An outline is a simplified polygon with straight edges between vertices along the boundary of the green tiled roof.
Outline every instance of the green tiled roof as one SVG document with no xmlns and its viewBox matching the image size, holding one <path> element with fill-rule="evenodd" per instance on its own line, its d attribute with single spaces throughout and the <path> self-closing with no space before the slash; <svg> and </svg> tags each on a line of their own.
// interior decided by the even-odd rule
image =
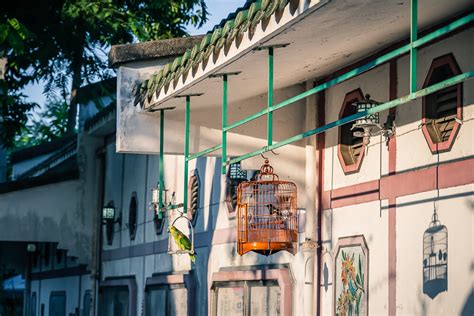
<svg viewBox="0 0 474 316">
<path fill-rule="evenodd" d="M 167 64 L 148 79 L 138 83 L 133 92 L 134 96 L 134 106 L 139 103 L 143 106 L 146 101 L 151 102 L 153 95 L 158 95 L 163 87 L 167 87 L 171 82 L 176 81 L 182 76 L 187 74 L 192 68 L 196 67 L 202 62 L 209 58 L 213 52 L 218 53 L 224 46 L 232 43 L 239 34 L 242 34 L 252 27 L 255 27 L 260 21 L 273 15 L 276 11 L 284 9 L 289 0 L 248 0 L 244 6 L 231 14 L 203 38 L 201 43 L 197 44 L 191 49 L 186 51 L 183 55 L 178 57 L 171 62 Z"/>
</svg>

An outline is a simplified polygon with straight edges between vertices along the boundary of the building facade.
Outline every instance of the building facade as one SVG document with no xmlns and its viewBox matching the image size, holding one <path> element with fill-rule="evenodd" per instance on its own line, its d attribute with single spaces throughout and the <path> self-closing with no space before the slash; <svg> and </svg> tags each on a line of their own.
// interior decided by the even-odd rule
<svg viewBox="0 0 474 316">
<path fill-rule="evenodd" d="M 116 105 L 89 117 L 79 136 L 78 150 L 83 153 L 85 186 L 91 185 L 89 199 L 96 201 L 90 246 L 91 260 L 87 266 L 73 267 L 75 275 L 54 274 L 54 278 L 31 281 L 30 300 L 37 302 L 30 315 L 44 315 L 54 305 L 65 306 L 66 313 L 114 315 L 473 315 L 474 295 L 472 286 L 474 169 L 473 121 L 474 17 L 470 1 L 427 2 L 422 1 L 249 1 L 205 36 L 114 46 L 109 54 L 110 64 L 118 70 Z M 266 221 L 247 215 L 251 210 L 238 192 L 238 185 L 261 179 L 266 158 L 281 181 L 294 182 L 298 194 L 290 208 L 296 219 L 291 241 L 295 248 L 278 248 L 268 231 L 279 233 L 285 209 L 263 204 L 269 213 Z M 177 253 L 177 245 L 168 230 L 174 225 L 193 241 L 195 261 L 186 252 Z M 252 251 L 239 255 L 250 228 L 255 226 L 264 245 L 246 244 Z M 268 188 L 268 183 L 253 188 L 255 196 Z M 281 194 L 272 203 L 286 203 L 289 195 Z M 60 285 L 68 284 L 66 299 Z M 55 257 L 55 266 L 68 263 Z"/>
<path fill-rule="evenodd" d="M 191 49 L 178 57 L 154 56 L 154 60 L 114 59 L 125 47 L 114 47 L 111 59 L 118 68 L 121 88 L 117 97 L 118 105 L 116 150 L 138 154 L 122 161 L 123 177 L 139 174 L 140 181 L 125 180 L 123 204 L 127 208 L 135 193 L 143 199 L 134 240 L 123 224 L 117 239 L 103 251 L 103 275 L 104 293 L 112 293 L 111 281 L 128 288 L 130 313 L 220 315 L 285 315 L 338 314 L 379 315 L 450 314 L 469 315 L 473 299 L 470 263 L 472 259 L 472 167 L 471 80 L 464 80 L 428 91 L 424 89 L 459 75 L 472 76 L 472 14 L 463 2 L 440 5 L 417 4 L 419 32 L 411 39 L 424 38 L 414 53 L 409 51 L 410 3 L 372 2 L 355 2 L 350 5 L 337 1 L 315 2 L 290 1 L 244 7 L 218 26 Z M 281 179 L 294 182 L 298 190 L 298 250 L 295 255 L 282 251 L 266 256 L 252 252 L 240 256 L 238 252 L 237 221 L 226 197 L 232 183 L 229 174 L 233 162 L 241 160 L 238 167 L 250 174 L 263 163 L 260 152 L 269 159 Z M 164 189 L 179 203 L 192 183 L 181 180 L 187 167 L 189 179 L 198 174 L 199 190 L 194 231 L 196 263 L 192 263 L 186 255 L 167 255 L 169 237 L 165 231 L 181 213 L 173 210 L 164 213 L 165 223 L 157 230 L 150 210 L 151 190 L 159 180 L 158 156 L 160 145 L 160 115 L 164 116 Z M 385 132 L 366 139 L 354 136 L 353 123 L 337 124 L 338 120 L 358 113 L 354 103 L 373 99 L 378 104 L 400 102 L 377 113 Z M 449 28 L 467 16 L 466 24 L 440 37 L 426 39 L 440 29 Z M 267 106 L 275 106 L 272 127 L 268 128 Z M 223 154 L 230 159 L 226 175 L 221 172 Z M 133 94 L 129 86 L 136 81 L 140 83 Z M 224 138 L 227 144 L 226 155 L 221 151 Z M 260 118 L 244 119 L 257 113 Z M 190 120 L 188 135 L 185 117 Z M 292 106 L 284 104 L 291 97 Z M 118 169 L 109 173 L 119 176 Z M 272 132 L 273 141 L 266 143 Z"/>
</svg>

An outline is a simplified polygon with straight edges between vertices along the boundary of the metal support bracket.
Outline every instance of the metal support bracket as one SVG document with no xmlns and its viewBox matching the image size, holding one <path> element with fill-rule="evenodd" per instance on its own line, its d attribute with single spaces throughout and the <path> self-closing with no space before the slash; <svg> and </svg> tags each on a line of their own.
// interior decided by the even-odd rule
<svg viewBox="0 0 474 316">
<path fill-rule="evenodd" d="M 211 78 L 222 77 L 223 81 L 223 88 L 222 111 L 222 140 L 221 144 L 222 154 L 222 162 L 226 162 L 227 160 L 227 132 L 224 128 L 226 127 L 227 123 L 227 118 L 228 96 L 228 77 L 240 74 L 242 72 L 227 72 L 225 73 L 218 73 L 208 76 Z M 226 164 L 222 163 L 221 168 L 221 174 L 226 174 Z"/>
<path fill-rule="evenodd" d="M 189 158 L 189 145 L 190 139 L 189 141 L 190 119 L 190 111 L 191 97 L 203 96 L 203 93 L 192 93 L 194 94 L 179 95 L 175 98 L 186 98 L 185 113 L 185 134 L 184 157 L 184 164 L 183 189 L 184 193 L 183 204 L 183 213 L 186 214 L 188 205 L 188 195 L 187 184 L 188 180 Z"/>
<path fill-rule="evenodd" d="M 284 48 L 290 45 L 290 43 L 282 43 L 282 44 L 264 45 L 258 47 L 253 50 L 255 51 L 268 50 L 268 48 L 272 48 L 276 49 L 280 48 Z"/>
</svg>

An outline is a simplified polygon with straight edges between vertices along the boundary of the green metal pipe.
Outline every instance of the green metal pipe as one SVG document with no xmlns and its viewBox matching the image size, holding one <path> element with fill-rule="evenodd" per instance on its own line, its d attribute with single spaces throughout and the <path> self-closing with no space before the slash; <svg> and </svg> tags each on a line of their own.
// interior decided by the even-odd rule
<svg viewBox="0 0 474 316">
<path fill-rule="evenodd" d="M 227 74 L 223 74 L 223 91 L 222 112 L 222 162 L 225 163 L 227 160 L 227 132 L 225 128 L 227 124 L 227 105 L 228 83 L 228 79 Z M 222 164 L 221 173 L 222 174 L 226 174 L 226 165 Z"/>
<path fill-rule="evenodd" d="M 164 117 L 165 110 L 161 110 L 160 113 L 160 142 L 159 165 L 159 193 L 158 202 L 159 200 L 158 207 L 159 205 L 158 212 L 158 218 L 161 219 L 163 218 L 162 210 L 163 206 L 162 195 L 163 197 L 164 181 L 164 126 L 165 122 Z"/>
<path fill-rule="evenodd" d="M 190 161 L 202 156 L 204 156 L 218 150 L 222 148 L 223 146 L 224 145 L 220 144 L 213 147 L 209 148 L 197 153 L 188 156 L 187 161 Z"/>
<path fill-rule="evenodd" d="M 426 44 L 454 30 L 474 21 L 474 13 L 471 13 L 437 30 L 432 32 L 410 44 L 405 45 L 386 54 L 377 58 L 370 62 L 362 66 L 352 70 L 334 79 L 315 87 L 275 105 L 271 108 L 267 108 L 263 110 L 226 126 L 225 131 L 228 131 L 242 125 L 259 118 L 270 112 L 277 110 L 302 99 L 336 85 L 352 78 L 389 61 L 394 58 L 400 56 L 409 52 L 411 47 L 417 48 Z"/>
<path fill-rule="evenodd" d="M 418 29 L 418 12 L 417 14 L 418 8 L 418 0 L 411 0 L 410 4 L 411 6 L 411 13 L 410 44 L 410 93 L 414 93 L 417 89 L 417 49 L 413 47 L 413 42 L 417 41 Z"/>
<path fill-rule="evenodd" d="M 188 192 L 187 188 L 188 176 L 188 167 L 189 145 L 189 137 L 190 115 L 190 95 L 186 96 L 185 117 L 185 136 L 184 159 L 184 180 L 183 187 L 184 193 L 183 191 L 184 196 L 183 201 L 183 213 L 187 213 Z"/>
<path fill-rule="evenodd" d="M 267 145 L 270 146 L 273 142 L 273 112 L 268 110 L 273 107 L 273 101 L 274 69 L 274 65 L 273 61 L 274 57 L 274 48 L 269 46 L 268 51 L 268 87 L 267 108 Z"/>
<path fill-rule="evenodd" d="M 377 113 L 409 102 L 413 100 L 427 95 L 443 89 L 460 83 L 468 79 L 472 79 L 474 76 L 474 71 L 470 71 L 453 77 L 436 84 L 430 86 L 426 88 L 397 99 L 379 105 L 368 110 L 351 115 L 317 128 L 305 132 L 263 148 L 232 159 L 227 162 L 227 164 L 232 164 L 261 154 L 268 151 L 276 149 L 311 136 L 322 133 L 328 130 L 356 120 L 371 114 Z"/>
</svg>

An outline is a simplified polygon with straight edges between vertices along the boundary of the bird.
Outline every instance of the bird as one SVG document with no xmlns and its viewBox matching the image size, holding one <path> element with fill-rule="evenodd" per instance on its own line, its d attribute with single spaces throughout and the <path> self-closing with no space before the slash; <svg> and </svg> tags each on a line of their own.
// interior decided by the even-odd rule
<svg viewBox="0 0 474 316">
<path fill-rule="evenodd" d="M 178 229 L 174 226 L 170 226 L 169 230 L 175 242 L 179 248 L 180 250 L 191 251 L 192 244 L 191 243 L 190 239 Z M 190 258 L 193 263 L 195 263 L 196 259 L 196 254 L 194 253 L 189 253 Z"/>
<path fill-rule="evenodd" d="M 287 218 L 289 217 L 289 210 L 286 209 L 282 210 L 281 210 L 277 208 L 272 204 L 271 203 L 266 205 L 267 209 L 268 208 L 270 215 L 277 216 L 279 216 L 286 219 Z"/>
<path fill-rule="evenodd" d="M 268 208 L 270 215 L 279 216 L 281 216 L 281 211 L 272 204 L 270 203 L 265 206 Z"/>
</svg>

